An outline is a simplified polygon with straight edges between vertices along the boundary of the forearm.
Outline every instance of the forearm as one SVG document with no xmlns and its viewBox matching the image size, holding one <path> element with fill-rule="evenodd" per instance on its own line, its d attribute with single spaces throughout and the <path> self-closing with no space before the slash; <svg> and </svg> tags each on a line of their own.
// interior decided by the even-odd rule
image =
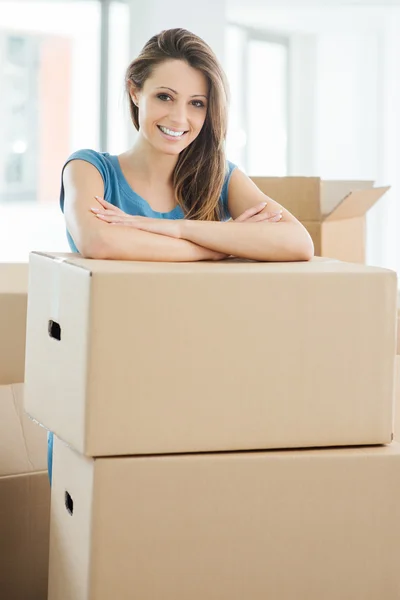
<svg viewBox="0 0 400 600">
<path fill-rule="evenodd" d="M 90 243 L 82 248 L 77 247 L 85 258 L 142 261 L 179 262 L 188 262 L 213 259 L 213 252 L 193 242 L 183 239 L 178 239 L 122 226 L 115 227 L 105 224 L 97 230 L 96 235 L 91 238 Z"/>
<path fill-rule="evenodd" d="M 309 234 L 301 224 L 289 222 L 274 223 L 262 222 L 258 223 L 212 222 L 185 220 L 182 224 L 182 238 L 210 249 L 243 258 L 262 261 L 286 261 L 309 260 L 313 254 L 313 245 Z"/>
</svg>

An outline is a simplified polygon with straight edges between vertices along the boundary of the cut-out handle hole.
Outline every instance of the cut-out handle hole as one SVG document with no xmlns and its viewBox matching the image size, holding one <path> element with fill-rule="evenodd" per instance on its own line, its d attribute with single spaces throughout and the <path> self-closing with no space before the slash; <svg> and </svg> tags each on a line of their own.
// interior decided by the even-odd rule
<svg viewBox="0 0 400 600">
<path fill-rule="evenodd" d="M 70 494 L 66 491 L 65 494 L 65 505 L 68 513 L 72 516 L 73 514 L 74 503 Z"/>
<path fill-rule="evenodd" d="M 49 320 L 48 326 L 48 330 L 49 336 L 59 341 L 61 340 L 61 329 L 60 325 L 56 322 L 52 320 Z"/>
</svg>

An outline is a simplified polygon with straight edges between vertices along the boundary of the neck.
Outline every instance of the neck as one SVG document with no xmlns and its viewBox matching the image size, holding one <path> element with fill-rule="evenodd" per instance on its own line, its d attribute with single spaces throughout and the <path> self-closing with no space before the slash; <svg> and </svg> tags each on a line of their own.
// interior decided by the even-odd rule
<svg viewBox="0 0 400 600">
<path fill-rule="evenodd" d="M 170 184 L 172 181 L 172 175 L 178 159 L 178 155 L 169 155 L 165 153 L 159 152 L 152 147 L 140 133 L 134 145 L 126 154 L 128 160 L 134 162 L 135 166 L 149 183 L 161 183 Z"/>
</svg>

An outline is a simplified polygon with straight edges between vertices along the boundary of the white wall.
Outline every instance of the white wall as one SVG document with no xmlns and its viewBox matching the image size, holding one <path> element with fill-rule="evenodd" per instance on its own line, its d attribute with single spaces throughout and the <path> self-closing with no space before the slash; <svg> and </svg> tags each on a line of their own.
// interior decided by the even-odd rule
<svg viewBox="0 0 400 600">
<path fill-rule="evenodd" d="M 246 8 L 237 0 L 229 0 L 229 20 L 289 36 L 291 52 L 290 70 L 290 140 L 289 173 L 295 175 L 314 175 L 330 179 L 362 179 L 375 180 L 377 185 L 391 185 L 392 189 L 369 211 L 367 219 L 367 259 L 370 264 L 396 269 L 400 273 L 400 7 L 385 5 L 365 6 L 340 6 L 341 2 L 318 3 L 282 0 L 279 5 L 268 0 L 255 0 Z"/>
</svg>

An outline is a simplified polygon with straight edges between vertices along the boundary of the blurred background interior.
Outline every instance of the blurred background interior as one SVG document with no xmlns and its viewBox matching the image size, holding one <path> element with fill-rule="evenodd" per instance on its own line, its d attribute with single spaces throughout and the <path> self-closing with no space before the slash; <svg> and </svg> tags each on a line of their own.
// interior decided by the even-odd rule
<svg viewBox="0 0 400 600">
<path fill-rule="evenodd" d="M 324 179 L 367 180 L 393 187 L 367 214 L 367 263 L 400 270 L 400 6 L 392 3 L 283 0 L 202 0 L 196 3 L 185 0 L 0 0 L 0 261 L 26 261 L 30 250 L 68 251 L 63 220 L 58 205 L 61 168 L 68 154 L 80 148 L 91 148 L 116 154 L 125 150 L 134 140 L 135 130 L 130 122 L 124 94 L 124 71 L 149 37 L 167 27 L 184 27 L 203 37 L 215 50 L 228 74 L 231 96 L 227 157 L 251 176 L 317 176 Z"/>
</svg>

